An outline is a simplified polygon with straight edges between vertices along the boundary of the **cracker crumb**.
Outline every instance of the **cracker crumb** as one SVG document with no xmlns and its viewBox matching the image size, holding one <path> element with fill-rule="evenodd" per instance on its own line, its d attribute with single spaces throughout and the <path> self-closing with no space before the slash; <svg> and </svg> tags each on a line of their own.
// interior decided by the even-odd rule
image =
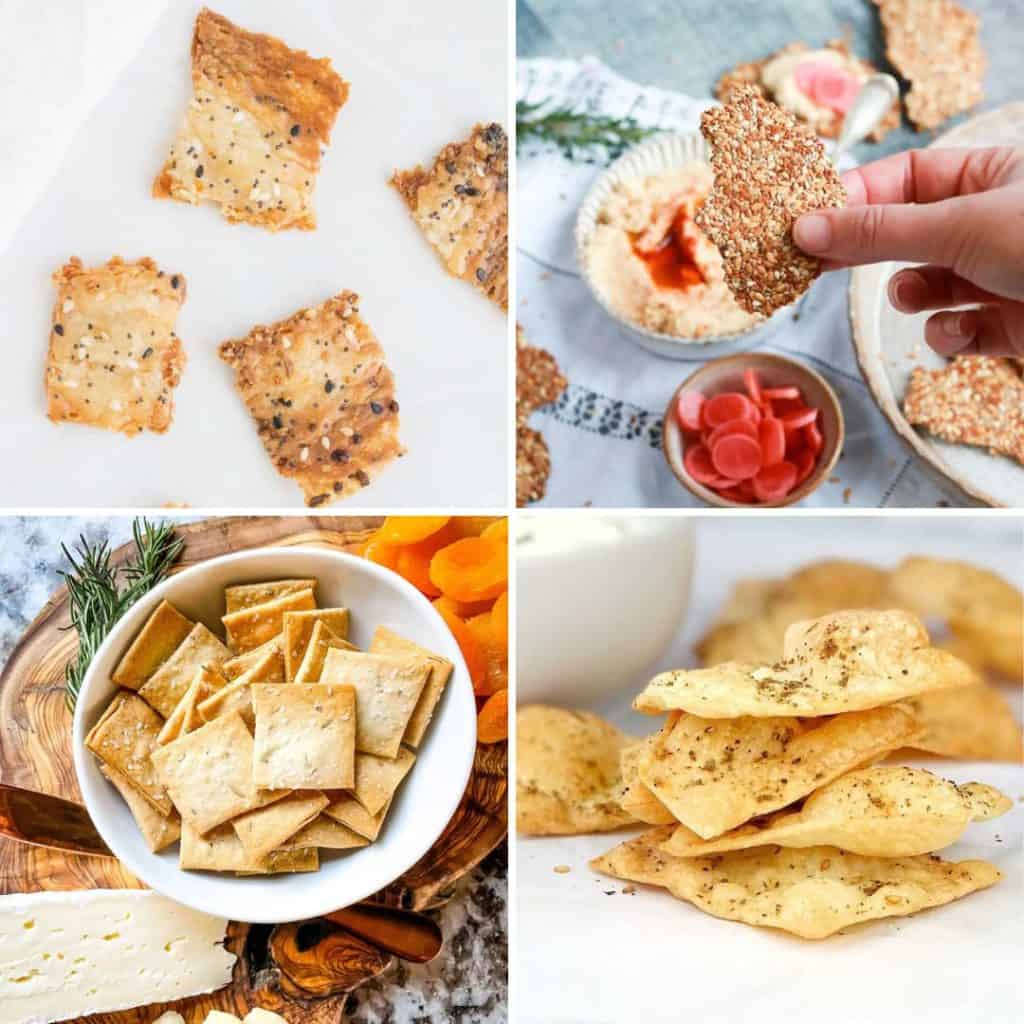
<svg viewBox="0 0 1024 1024">
<path fill-rule="evenodd" d="M 568 874 L 571 870 L 570 865 L 561 864 L 554 866 L 553 871 L 558 874 Z"/>
</svg>

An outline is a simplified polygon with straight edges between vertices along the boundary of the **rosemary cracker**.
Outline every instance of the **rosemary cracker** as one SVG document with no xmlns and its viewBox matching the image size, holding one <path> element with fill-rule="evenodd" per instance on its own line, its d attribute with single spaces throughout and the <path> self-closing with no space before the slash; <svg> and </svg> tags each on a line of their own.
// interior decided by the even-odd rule
<svg viewBox="0 0 1024 1024">
<path fill-rule="evenodd" d="M 792 240 L 792 228 L 796 218 L 805 212 L 844 205 L 847 196 L 838 175 L 814 133 L 781 108 L 767 101 L 754 86 L 738 86 L 724 106 L 708 109 L 701 116 L 701 131 L 711 148 L 711 161 L 715 177 L 714 187 L 694 219 L 723 254 L 726 283 L 743 310 L 766 316 L 798 299 L 821 272 L 820 261 L 799 249 Z"/>
<path fill-rule="evenodd" d="M 139 695 L 145 700 L 165 719 L 172 714 L 193 680 L 196 670 L 205 666 L 217 668 L 230 657 L 231 651 L 202 623 L 197 623 L 175 651 L 147 681 L 139 690 Z"/>
<path fill-rule="evenodd" d="M 710 668 L 674 670 L 657 675 L 634 701 L 634 709 L 650 713 L 678 710 L 708 718 L 734 718 L 745 715 L 766 717 L 793 715 L 812 717 L 873 708 L 930 691 L 980 683 L 977 672 L 950 652 L 930 646 L 928 631 L 912 613 L 895 611 L 844 611 L 791 625 L 786 632 L 782 661 L 759 666 L 730 661 Z"/>
<path fill-rule="evenodd" d="M 171 800 L 151 760 L 163 721 L 145 702 L 135 695 L 126 695 L 115 702 L 86 738 L 86 747 L 106 765 L 119 773 L 157 810 L 165 817 L 170 815 L 173 809 Z"/>
<path fill-rule="evenodd" d="M 130 779 L 111 765 L 101 764 L 100 771 L 118 791 L 127 804 L 150 850 L 155 854 L 179 841 L 181 833 L 181 820 L 174 809 L 167 816 L 155 809 L 149 801 L 135 788 Z"/>
<path fill-rule="evenodd" d="M 1012 801 L 991 787 L 976 783 L 958 786 L 925 770 L 899 766 L 876 766 L 851 772 L 814 791 L 799 809 L 789 808 L 705 841 L 684 826 L 679 826 L 661 848 L 675 856 L 694 857 L 773 845 L 794 848 L 832 846 L 865 856 L 892 857 L 915 856 L 938 851 L 958 840 L 970 823 L 1000 816 L 1012 807 Z"/>
<path fill-rule="evenodd" d="M 425 660 L 431 667 L 429 676 L 407 725 L 403 738 L 404 743 L 414 748 L 418 747 L 424 736 L 440 699 L 455 667 L 450 661 L 381 626 L 375 632 L 369 649 L 369 653 L 406 654 Z"/>
<path fill-rule="evenodd" d="M 808 939 L 822 939 L 850 925 L 888 917 L 908 915 L 930 907 L 939 906 L 996 883 L 1003 875 L 993 865 L 977 860 L 948 863 L 931 856 L 900 858 L 864 857 L 824 845 L 799 851 L 776 846 L 696 858 L 674 857 L 660 848 L 670 829 L 666 826 L 629 841 L 591 862 L 594 869 L 618 878 L 667 888 L 675 898 L 688 901 L 713 916 L 757 926 L 781 929 Z"/>
<path fill-rule="evenodd" d="M 174 408 L 173 396 L 186 362 L 183 347 L 173 328 L 186 293 L 184 278 L 178 274 L 167 275 L 148 257 L 128 263 L 115 256 L 104 265 L 86 270 L 79 259 L 73 258 L 52 275 L 58 293 L 53 311 L 45 376 L 49 419 L 104 428 L 131 436 L 145 430 L 163 434 L 170 427 Z"/>
<path fill-rule="evenodd" d="M 980 42 L 978 16 L 951 0 L 873 0 L 879 8 L 888 60 L 911 85 L 905 101 L 908 116 L 918 129 L 935 128 L 951 117 L 970 109 L 983 99 L 983 82 L 988 60 Z"/>
<path fill-rule="evenodd" d="M 222 619 L 228 645 L 235 654 L 245 653 L 268 643 L 282 634 L 285 615 L 290 612 L 316 610 L 316 601 L 312 590 L 304 590 L 280 597 L 272 601 L 227 614 Z"/>
<path fill-rule="evenodd" d="M 628 736 L 589 712 L 568 710 L 540 705 L 521 707 L 517 714 L 517 831 L 529 835 L 565 835 L 612 830 L 634 823 L 635 819 L 618 805 L 617 796 L 620 785 L 620 755 L 629 742 Z"/>
<path fill-rule="evenodd" d="M 803 721 L 794 717 L 706 719 L 690 714 L 680 714 L 671 727 L 663 730 L 638 763 L 639 778 L 675 819 L 703 838 L 712 838 L 757 816 L 786 807 L 839 776 L 878 759 L 910 743 L 921 729 L 908 711 L 896 706 L 842 714 L 827 719 Z"/>
<path fill-rule="evenodd" d="M 259 436 L 275 468 L 282 475 L 294 479 L 302 489 L 307 505 L 319 506 L 365 488 L 379 471 L 404 452 L 398 438 L 399 418 L 393 376 L 385 362 L 383 350 L 367 324 L 359 316 L 358 295 L 347 291 L 272 325 L 254 327 L 245 338 L 223 342 L 219 350 L 221 358 L 235 370 L 237 388 L 256 423 Z"/>
<path fill-rule="evenodd" d="M 236 585 L 225 588 L 225 612 L 229 614 L 257 605 L 268 603 L 286 595 L 309 589 L 315 592 L 317 580 L 312 579 L 294 579 L 264 583 Z"/>
<path fill-rule="evenodd" d="M 351 686 L 316 684 L 260 684 L 252 687 L 252 699 L 255 716 L 255 745 L 252 758 L 254 778 L 258 785 L 271 789 L 350 789 L 354 784 L 354 757 L 356 742 L 356 694 Z"/>
<path fill-rule="evenodd" d="M 437 252 L 449 273 L 469 283 L 503 309 L 508 309 L 508 141 L 504 129 L 498 124 L 476 125 L 468 139 L 444 146 L 429 171 L 420 166 L 408 171 L 396 171 L 389 182 L 398 190 L 428 242 Z"/>
<path fill-rule="evenodd" d="M 204 834 L 235 817 L 261 805 L 264 801 L 254 781 L 253 766 L 253 741 L 241 716 L 235 714 L 223 716 L 153 752 L 152 761 L 158 775 L 183 819 L 200 833 Z"/>
<path fill-rule="evenodd" d="M 204 8 L 196 19 L 192 43 L 192 98 L 166 161 L 153 186 L 153 195 L 195 205 L 204 200 L 216 202 L 229 222 L 247 222 L 275 231 L 288 228 L 313 229 L 316 225 L 312 196 L 320 165 L 321 149 L 329 144 L 332 125 L 348 97 L 349 85 L 334 71 L 328 59 L 314 59 L 303 51 L 293 50 L 274 37 L 247 32 L 220 15 Z"/>
<path fill-rule="evenodd" d="M 120 661 L 110 677 L 117 685 L 137 691 L 173 653 L 185 639 L 195 624 L 179 612 L 166 599 L 159 604 Z"/>
<path fill-rule="evenodd" d="M 348 633 L 349 611 L 345 607 L 331 609 L 314 609 L 310 611 L 295 611 L 285 613 L 282 628 L 286 677 L 286 682 L 293 682 L 310 643 L 315 625 L 322 622 L 333 636 L 340 639 L 345 639 Z"/>
<path fill-rule="evenodd" d="M 357 712 L 356 717 L 355 747 L 358 751 L 392 759 L 398 756 L 403 736 L 433 667 L 430 661 L 422 657 L 403 654 L 373 654 L 332 649 L 327 654 L 320 682 L 354 688 Z"/>
</svg>

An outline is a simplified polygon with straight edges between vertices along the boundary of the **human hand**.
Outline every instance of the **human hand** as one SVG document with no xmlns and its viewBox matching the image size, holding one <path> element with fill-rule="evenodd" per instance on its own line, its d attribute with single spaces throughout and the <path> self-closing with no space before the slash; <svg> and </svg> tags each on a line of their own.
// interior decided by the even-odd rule
<svg viewBox="0 0 1024 1024">
<path fill-rule="evenodd" d="M 843 179 L 849 198 L 845 208 L 805 214 L 794 224 L 794 240 L 803 250 L 824 260 L 824 270 L 891 260 L 918 262 L 924 265 L 900 271 L 889 280 L 888 295 L 893 306 L 904 314 L 940 309 L 926 321 L 925 340 L 938 354 L 1024 355 L 1024 149 L 1003 148 L 914 150 L 894 155 L 844 174 Z M 961 306 L 978 304 L 978 309 L 955 310 Z"/>
</svg>

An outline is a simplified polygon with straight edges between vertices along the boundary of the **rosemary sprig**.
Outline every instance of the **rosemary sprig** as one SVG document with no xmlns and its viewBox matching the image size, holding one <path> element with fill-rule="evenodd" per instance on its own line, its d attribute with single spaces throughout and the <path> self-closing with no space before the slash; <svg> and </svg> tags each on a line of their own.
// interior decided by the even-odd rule
<svg viewBox="0 0 1024 1024">
<path fill-rule="evenodd" d="M 117 569 L 111 562 L 111 551 L 108 543 L 90 544 L 82 535 L 73 555 L 64 544 L 61 548 L 71 568 L 60 572 L 68 591 L 71 624 L 68 628 L 77 631 L 79 644 L 76 658 L 65 668 L 66 698 L 69 709 L 73 711 L 85 674 L 95 654 L 113 626 L 135 602 L 165 578 L 184 547 L 184 541 L 174 534 L 174 525 L 166 522 L 156 524 L 143 519 L 133 522 L 134 556 Z"/>
<path fill-rule="evenodd" d="M 550 101 L 534 103 L 519 101 L 517 105 L 517 145 L 526 141 L 544 141 L 556 144 L 567 159 L 574 160 L 579 153 L 603 147 L 609 160 L 617 157 L 629 146 L 655 133 L 661 129 L 641 126 L 633 117 L 618 117 L 576 112 L 567 107 L 556 107 L 545 110 Z"/>
</svg>

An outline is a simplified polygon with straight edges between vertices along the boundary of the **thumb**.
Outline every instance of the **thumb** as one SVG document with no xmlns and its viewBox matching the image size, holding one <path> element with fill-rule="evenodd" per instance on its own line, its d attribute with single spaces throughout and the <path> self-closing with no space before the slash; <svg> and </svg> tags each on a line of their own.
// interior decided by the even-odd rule
<svg viewBox="0 0 1024 1024">
<path fill-rule="evenodd" d="M 795 223 L 792 236 L 797 245 L 806 252 L 838 263 L 857 265 L 893 260 L 951 266 L 961 240 L 964 206 L 970 199 L 955 198 L 930 204 L 876 204 L 852 206 L 802 215 Z"/>
</svg>

